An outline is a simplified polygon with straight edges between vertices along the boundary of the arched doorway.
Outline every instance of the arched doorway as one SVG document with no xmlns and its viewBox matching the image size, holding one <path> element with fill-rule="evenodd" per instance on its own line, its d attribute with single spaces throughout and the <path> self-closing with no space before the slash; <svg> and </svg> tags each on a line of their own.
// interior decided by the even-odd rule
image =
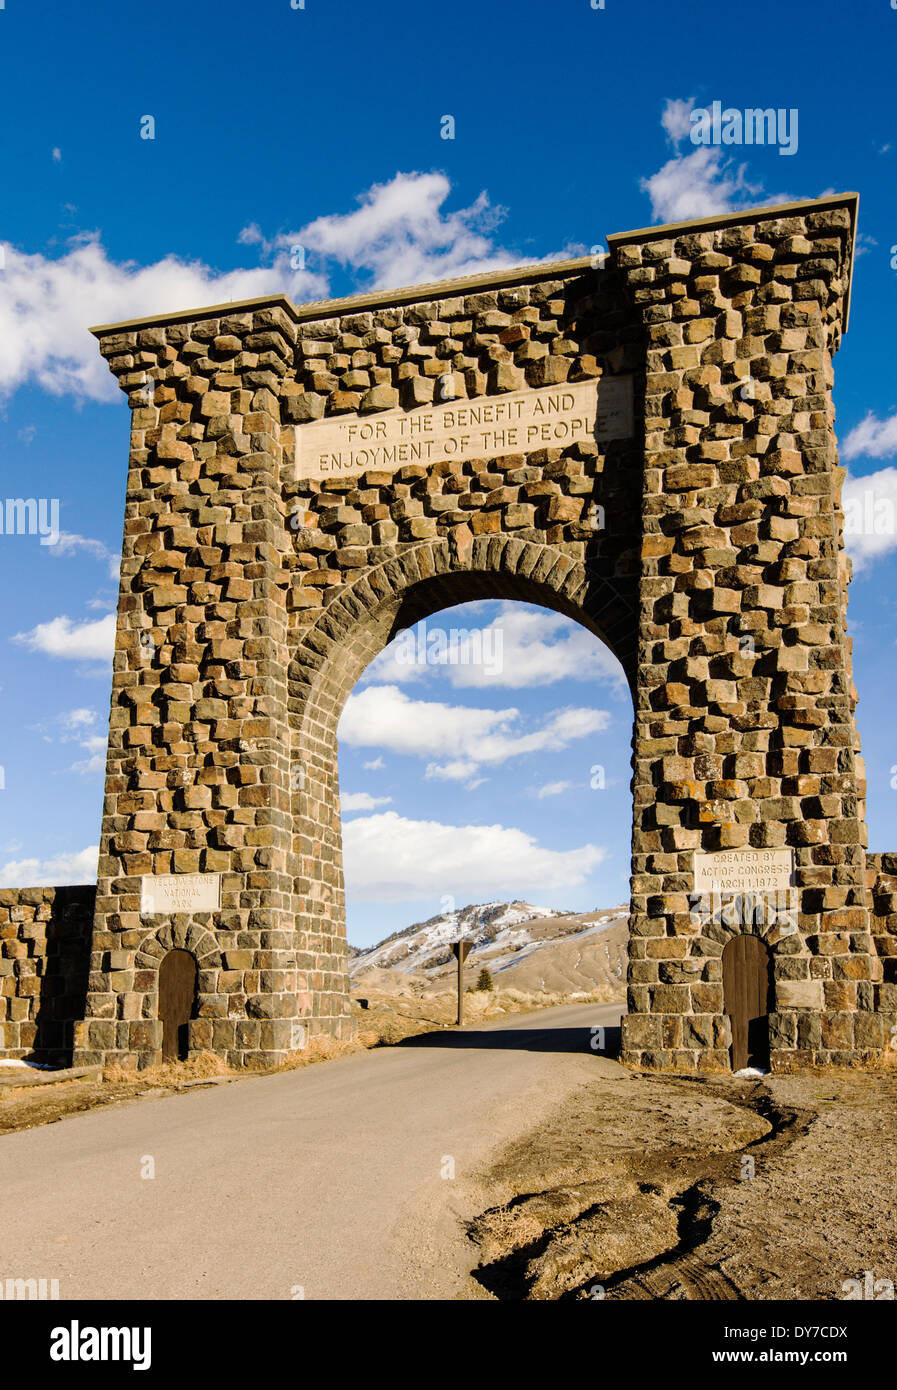
<svg viewBox="0 0 897 1390">
<path fill-rule="evenodd" d="M 749 1066 L 766 1070 L 770 1063 L 769 1028 L 769 999 L 771 972 L 771 956 L 767 945 L 756 936 L 741 934 L 731 939 L 724 948 L 722 959 L 723 974 L 724 1008 L 730 1019 L 731 1037 L 730 1057 L 733 1073 Z"/>
<path fill-rule="evenodd" d="M 164 956 L 159 969 L 159 999 L 158 1012 L 162 1027 L 162 1062 L 185 1060 L 189 1050 L 189 1022 L 192 1017 L 196 992 L 197 972 L 196 960 L 191 952 L 181 949 L 172 949 Z"/>
</svg>

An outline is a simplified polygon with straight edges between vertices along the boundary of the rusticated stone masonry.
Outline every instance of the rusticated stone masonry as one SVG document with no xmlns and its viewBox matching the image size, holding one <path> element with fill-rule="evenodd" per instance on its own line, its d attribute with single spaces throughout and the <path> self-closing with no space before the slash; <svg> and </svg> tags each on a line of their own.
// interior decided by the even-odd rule
<svg viewBox="0 0 897 1390">
<path fill-rule="evenodd" d="M 852 243 L 852 207 L 843 199 L 834 205 L 794 208 L 786 215 L 755 213 L 748 223 L 611 238 L 616 261 L 641 311 L 646 337 L 644 525 L 640 620 L 641 654 L 636 700 L 632 925 L 627 1054 L 651 1066 L 725 1067 L 729 1021 L 722 1016 L 721 954 L 727 938 L 745 927 L 695 923 L 689 908 L 688 850 L 745 846 L 793 848 L 798 891 L 797 933 L 786 922 L 756 927 L 773 949 L 775 1007 L 769 1021 L 773 1065 L 871 1060 L 884 1045 L 884 1020 L 876 994 L 882 974 L 872 938 L 865 882 L 864 780 L 856 730 L 846 609 L 843 521 L 831 399 L 832 359 L 845 324 Z"/>
<path fill-rule="evenodd" d="M 832 362 L 845 322 L 857 199 L 847 196 L 615 236 L 600 268 L 582 260 L 298 308 L 281 296 L 93 330 L 133 412 L 99 877 L 85 1018 L 77 1027 L 76 1061 L 145 1065 L 159 1059 L 158 964 L 173 945 L 194 953 L 200 973 L 189 1043 L 250 1067 L 278 1062 L 313 1032 L 350 1029 L 336 747 L 336 721 L 358 675 L 396 631 L 449 605 L 484 596 L 527 599 L 572 616 L 607 643 L 626 669 L 634 700 L 631 954 L 624 1059 L 649 1068 L 727 1069 L 730 1034 L 722 990 L 722 947 L 737 930 L 761 933 L 773 953 L 774 1005 L 769 1024 L 773 1066 L 868 1060 L 881 1054 L 892 1006 L 869 924 L 862 784 L 846 623 L 847 578 L 831 400 Z M 343 416 L 376 421 L 425 411 L 439 402 L 484 403 L 530 388 L 558 388 L 617 376 L 634 381 L 635 419 L 623 437 L 356 472 L 297 478 L 294 427 Z M 796 925 L 727 926 L 695 910 L 693 852 L 743 846 L 794 850 Z M 212 874 L 221 903 L 148 911 L 147 879 Z"/>
<path fill-rule="evenodd" d="M 74 1022 L 83 1015 L 89 964 L 96 892 L 94 886 L 67 888 L 37 888 L 0 890 L 0 1054 L 6 1057 L 27 1058 L 46 1063 L 66 1064 L 71 1058 Z"/>
</svg>

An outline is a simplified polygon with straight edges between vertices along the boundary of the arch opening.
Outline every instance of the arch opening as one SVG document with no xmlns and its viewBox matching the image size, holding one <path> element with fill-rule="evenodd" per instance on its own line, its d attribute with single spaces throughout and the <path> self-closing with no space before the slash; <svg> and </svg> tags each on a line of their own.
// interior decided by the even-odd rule
<svg viewBox="0 0 897 1390">
<path fill-rule="evenodd" d="M 619 686 L 629 686 L 636 641 L 636 615 L 626 604 L 608 614 L 606 593 L 601 617 L 613 619 L 613 638 L 588 601 L 595 594 L 595 583 L 581 571 L 564 591 L 573 565 L 560 566 L 555 583 L 497 568 L 464 569 L 410 578 L 391 587 L 391 592 L 371 594 L 369 581 L 336 613 L 332 604 L 291 663 L 290 688 L 294 748 L 303 765 L 294 771 L 292 805 L 297 939 L 303 959 L 322 963 L 348 994 L 345 889 L 339 783 L 337 728 L 350 696 L 370 665 L 400 633 L 410 637 L 415 624 L 472 602 L 503 600 L 513 609 L 518 603 L 564 615 L 593 636 L 620 666 Z M 634 710 L 626 695 L 626 715 L 617 718 L 618 743 L 631 749 Z M 462 908 L 478 894 L 453 894 L 449 884 L 432 898 L 435 912 L 447 897 Z M 583 759 L 583 785 L 604 790 L 604 782 L 593 776 L 598 757 Z M 617 792 L 626 798 L 631 823 L 631 788 L 624 773 L 614 779 Z M 628 918 L 629 888 L 627 863 L 624 887 L 602 908 L 625 902 Z M 314 1007 L 321 998 L 319 985 L 299 1006 Z M 433 810 L 440 808 L 439 783 L 433 781 Z M 509 687 L 491 704 L 511 704 Z M 560 887 L 552 906 L 569 906 Z M 319 1019 L 318 1027 L 335 1032 L 332 1020 Z M 594 689 L 589 689 L 583 704 L 595 703 Z M 584 813 L 582 838 L 591 839 L 586 833 L 589 812 Z M 629 730 L 629 739 L 619 740 L 623 725 Z M 626 846 L 624 863 L 631 858 L 631 840 Z M 625 993 L 625 960 L 619 996 Z M 545 893 L 535 894 L 538 904 L 545 902 Z M 408 925 L 400 917 L 395 926 Z"/>
</svg>

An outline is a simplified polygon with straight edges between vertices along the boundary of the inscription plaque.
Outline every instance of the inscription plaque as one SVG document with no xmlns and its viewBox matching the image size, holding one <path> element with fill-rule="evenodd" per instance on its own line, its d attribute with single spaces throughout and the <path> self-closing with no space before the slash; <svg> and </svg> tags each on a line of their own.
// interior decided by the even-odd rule
<svg viewBox="0 0 897 1390">
<path fill-rule="evenodd" d="M 141 915 L 190 913 L 218 911 L 220 907 L 220 874 L 177 874 L 173 875 L 148 875 L 141 878 Z"/>
<path fill-rule="evenodd" d="M 793 851 L 789 849 L 730 849 L 707 853 L 694 851 L 694 889 L 696 893 L 736 894 L 785 891 L 793 885 Z"/>
<path fill-rule="evenodd" d="M 563 447 L 591 440 L 601 442 L 631 437 L 633 429 L 633 389 L 631 376 L 593 379 L 559 386 L 546 386 L 500 395 L 454 400 L 410 410 L 394 409 L 364 416 L 353 413 L 326 418 L 295 426 L 296 479 L 312 479 L 372 471 L 393 472 L 409 463 L 424 466 L 446 459 L 485 459 L 549 447 Z"/>
</svg>

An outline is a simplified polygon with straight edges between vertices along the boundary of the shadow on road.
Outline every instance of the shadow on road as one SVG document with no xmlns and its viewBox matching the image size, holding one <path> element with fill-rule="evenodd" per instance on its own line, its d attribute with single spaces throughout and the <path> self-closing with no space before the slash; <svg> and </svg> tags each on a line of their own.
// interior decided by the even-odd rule
<svg viewBox="0 0 897 1390">
<path fill-rule="evenodd" d="M 621 1030 L 619 1026 L 604 1026 L 601 1049 L 592 1047 L 592 1030 L 587 1026 L 562 1028 L 524 1028 L 477 1030 L 473 1029 L 436 1031 L 405 1038 L 397 1045 L 401 1047 L 467 1049 L 519 1050 L 539 1052 L 574 1053 L 592 1052 L 596 1055 L 616 1057 L 620 1050 Z"/>
</svg>

